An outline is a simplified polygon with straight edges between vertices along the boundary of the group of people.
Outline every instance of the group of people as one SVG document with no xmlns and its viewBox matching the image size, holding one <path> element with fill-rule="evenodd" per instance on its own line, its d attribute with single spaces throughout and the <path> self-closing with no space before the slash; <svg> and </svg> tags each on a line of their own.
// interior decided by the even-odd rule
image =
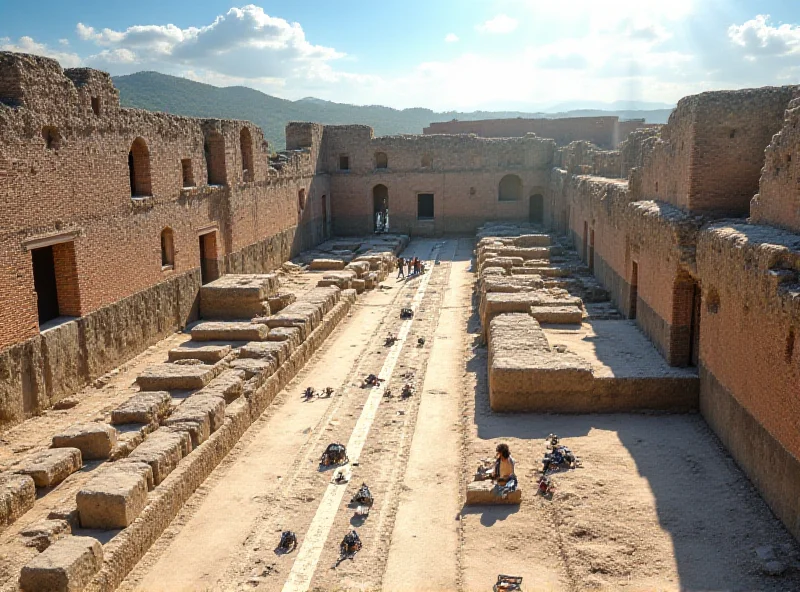
<svg viewBox="0 0 800 592">
<path fill-rule="evenodd" d="M 407 276 L 418 275 L 425 272 L 424 262 L 417 257 L 405 259 L 402 257 L 398 257 L 397 262 L 398 272 L 397 279 L 407 277 L 403 269 L 407 269 Z"/>
</svg>

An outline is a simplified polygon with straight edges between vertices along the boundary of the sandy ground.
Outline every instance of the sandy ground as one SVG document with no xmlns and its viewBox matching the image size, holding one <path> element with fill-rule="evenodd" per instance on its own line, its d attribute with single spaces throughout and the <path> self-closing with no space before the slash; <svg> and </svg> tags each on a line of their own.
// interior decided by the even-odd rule
<svg viewBox="0 0 800 592">
<path fill-rule="evenodd" d="M 523 590 L 738 591 L 800 591 L 798 548 L 698 415 L 503 415 L 490 412 L 486 384 L 486 349 L 480 345 L 470 258 L 472 241 L 448 238 L 440 247 L 440 265 L 433 265 L 426 293 L 388 384 L 396 396 L 405 382 L 413 382 L 418 392 L 408 400 L 382 399 L 342 502 L 337 506 L 310 584 L 311 590 L 490 590 L 500 572 L 524 576 Z M 398 313 L 416 294 L 421 280 L 397 281 L 392 277 L 383 283 L 392 289 L 366 293 L 295 380 L 291 382 L 189 502 L 120 588 L 124 590 L 282 590 L 300 552 L 275 553 L 281 529 L 295 530 L 301 545 L 328 489 L 332 470 L 318 470 L 318 456 L 330 441 L 348 442 L 371 391 L 359 387 L 364 375 L 378 372 L 388 359 L 383 337 L 402 326 Z M 498 442 L 508 442 L 516 461 L 524 499 L 519 507 L 464 507 L 464 492 L 479 459 L 490 455 Z M 557 432 L 582 460 L 582 468 L 555 474 L 556 493 L 552 501 L 535 495 L 534 485 L 547 433 Z M 357 519 L 348 501 L 363 480 L 377 500 L 368 518 Z M 355 527 L 365 545 L 362 552 L 334 568 L 340 539 Z M 88 417 L 101 413 L 112 403 L 100 388 L 76 409 Z M 10 446 L 43 445 L 45 429 L 35 422 L 32 434 L 15 428 Z M 299 393 L 307 386 L 337 388 L 334 398 L 302 402 Z M 414 240 L 406 254 L 428 257 L 438 241 Z M 772 555 L 787 569 L 778 577 L 764 574 L 765 557 Z M 574 339 L 570 347 L 596 349 L 598 333 Z M 625 340 L 614 365 L 624 365 L 630 344 Z M 156 358 L 173 345 L 164 343 L 144 355 Z M 418 336 L 427 338 L 423 347 L 417 347 Z"/>
</svg>

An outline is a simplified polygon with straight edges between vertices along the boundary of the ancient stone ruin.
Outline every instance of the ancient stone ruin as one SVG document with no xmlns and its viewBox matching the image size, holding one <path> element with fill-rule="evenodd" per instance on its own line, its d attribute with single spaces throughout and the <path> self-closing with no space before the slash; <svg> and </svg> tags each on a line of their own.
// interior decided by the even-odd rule
<svg viewBox="0 0 800 592">
<path fill-rule="evenodd" d="M 502 572 L 554 589 L 743 589 L 800 589 L 800 342 L 799 86 L 705 93 L 683 98 L 662 128 L 631 122 L 452 122 L 432 125 L 423 135 L 376 137 L 368 126 L 289 123 L 285 150 L 274 154 L 255 125 L 244 121 L 190 118 L 123 108 L 108 74 L 88 69 L 65 69 L 46 58 L 0 51 L 0 459 L 0 590 L 271 589 L 333 589 L 345 580 L 370 589 L 488 589 Z M 520 485 L 502 497 L 491 480 L 472 481 L 475 462 L 493 466 L 495 445 L 510 444 Z M 553 475 L 552 490 L 541 487 L 540 443 L 557 430 L 582 461 Z M 329 471 L 315 464 L 326 445 L 346 443 L 349 462 Z M 355 527 L 363 547 L 342 562 L 338 542 Z M 346 506 L 360 484 L 367 484 L 374 499 L 368 510 Z M 296 534 L 295 548 L 273 551 L 285 530 Z"/>
</svg>

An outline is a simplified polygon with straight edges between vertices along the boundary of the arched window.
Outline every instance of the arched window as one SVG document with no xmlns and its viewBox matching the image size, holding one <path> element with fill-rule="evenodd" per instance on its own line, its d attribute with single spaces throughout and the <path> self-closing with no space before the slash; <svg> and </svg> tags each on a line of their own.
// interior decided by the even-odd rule
<svg viewBox="0 0 800 592">
<path fill-rule="evenodd" d="M 225 148 L 224 138 L 221 133 L 213 131 L 206 135 L 204 145 L 204 149 L 206 161 L 208 182 L 209 185 L 226 185 L 226 177 Z"/>
<path fill-rule="evenodd" d="M 243 178 L 245 182 L 253 181 L 254 179 L 252 139 L 249 129 L 245 127 L 241 130 L 240 137 L 240 146 L 242 162 Z"/>
<path fill-rule="evenodd" d="M 421 166 L 424 168 L 428 168 L 432 167 L 433 163 L 433 159 L 431 155 L 427 154 L 426 154 L 422 156 Z"/>
<path fill-rule="evenodd" d="M 140 137 L 135 139 L 129 152 L 128 159 L 130 183 L 131 195 L 132 197 L 152 195 L 149 151 L 145 141 Z"/>
<path fill-rule="evenodd" d="M 383 152 L 377 152 L 375 156 L 376 166 L 377 169 L 388 169 L 388 156 Z"/>
<path fill-rule="evenodd" d="M 174 241 L 172 228 L 164 228 L 161 233 L 161 260 L 162 268 L 167 267 L 174 267 Z"/>
<path fill-rule="evenodd" d="M 522 181 L 519 176 L 511 174 L 503 177 L 500 182 L 499 187 L 499 193 L 498 197 L 499 201 L 516 201 L 521 199 L 522 195 Z"/>
</svg>

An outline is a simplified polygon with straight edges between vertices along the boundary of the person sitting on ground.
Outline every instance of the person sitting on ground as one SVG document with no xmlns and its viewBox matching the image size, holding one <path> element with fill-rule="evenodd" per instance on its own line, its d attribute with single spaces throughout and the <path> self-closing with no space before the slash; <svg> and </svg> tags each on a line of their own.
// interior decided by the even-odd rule
<svg viewBox="0 0 800 592">
<path fill-rule="evenodd" d="M 397 279 L 403 278 L 404 276 L 404 272 L 403 270 L 405 262 L 402 256 L 397 258 L 397 262 L 398 272 Z"/>
<path fill-rule="evenodd" d="M 515 460 L 511 457 L 509 448 L 507 444 L 501 442 L 496 449 L 496 461 L 492 477 L 496 484 L 495 490 L 495 494 L 504 498 L 517 489 L 517 479 L 515 473 Z"/>
</svg>

